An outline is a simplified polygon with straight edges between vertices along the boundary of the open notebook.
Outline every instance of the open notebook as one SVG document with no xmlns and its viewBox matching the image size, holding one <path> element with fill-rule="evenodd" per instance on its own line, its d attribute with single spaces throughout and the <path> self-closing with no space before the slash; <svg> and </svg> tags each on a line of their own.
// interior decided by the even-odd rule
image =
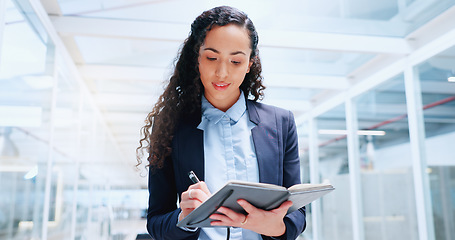
<svg viewBox="0 0 455 240">
<path fill-rule="evenodd" d="M 245 199 L 253 205 L 264 210 L 271 210 L 280 206 L 284 201 L 289 200 L 293 202 L 293 206 L 288 211 L 288 213 L 295 211 L 313 201 L 334 190 L 333 186 L 329 184 L 297 184 L 288 188 L 271 184 L 246 182 L 242 181 L 228 181 L 226 185 L 219 190 L 192 212 L 176 224 L 180 227 L 212 227 L 209 222 L 213 221 L 209 218 L 220 206 L 224 206 L 239 212 L 247 213 L 243 209 L 237 202 L 238 199 Z"/>
</svg>

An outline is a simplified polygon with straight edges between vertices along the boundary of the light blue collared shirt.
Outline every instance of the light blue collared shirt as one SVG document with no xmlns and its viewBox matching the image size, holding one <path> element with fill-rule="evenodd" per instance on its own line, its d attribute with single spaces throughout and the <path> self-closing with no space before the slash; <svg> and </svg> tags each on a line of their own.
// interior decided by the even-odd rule
<svg viewBox="0 0 455 240">
<path fill-rule="evenodd" d="M 236 103 L 225 112 L 218 109 L 211 105 L 206 98 L 202 95 L 202 119 L 197 128 L 203 130 L 204 147 L 205 181 L 211 193 L 215 192 L 222 187 L 230 180 L 239 180 L 253 182 L 259 182 L 259 176 L 258 165 L 252 137 L 251 130 L 256 125 L 249 120 L 248 112 L 246 109 L 246 101 L 242 91 Z M 226 228 L 202 228 L 199 240 L 215 239 L 226 239 Z M 230 239 L 261 239 L 260 235 L 252 231 L 240 228 L 231 228 L 231 232 Z"/>
</svg>

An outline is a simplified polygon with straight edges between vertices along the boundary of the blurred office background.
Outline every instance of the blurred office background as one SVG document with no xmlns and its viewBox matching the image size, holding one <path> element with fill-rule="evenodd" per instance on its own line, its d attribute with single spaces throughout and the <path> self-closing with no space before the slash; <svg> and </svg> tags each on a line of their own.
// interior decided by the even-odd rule
<svg viewBox="0 0 455 240">
<path fill-rule="evenodd" d="M 293 110 L 298 128 L 302 178 L 303 182 L 331 182 L 337 190 L 307 207 L 307 228 L 300 238 L 311 240 L 386 240 L 390 239 L 455 240 L 455 92 L 455 0 L 260 0 L 256 1 L 172 0 L 0 0 L 0 239 L 10 240 L 31 239 L 135 239 L 137 234 L 146 232 L 144 218 L 147 206 L 147 172 L 142 164 L 136 171 L 135 149 L 138 145 L 140 126 L 162 90 L 162 82 L 168 77 L 179 48 L 189 31 L 191 22 L 204 10 L 220 5 L 232 5 L 248 13 L 258 29 L 266 89 L 264 102 Z"/>
</svg>

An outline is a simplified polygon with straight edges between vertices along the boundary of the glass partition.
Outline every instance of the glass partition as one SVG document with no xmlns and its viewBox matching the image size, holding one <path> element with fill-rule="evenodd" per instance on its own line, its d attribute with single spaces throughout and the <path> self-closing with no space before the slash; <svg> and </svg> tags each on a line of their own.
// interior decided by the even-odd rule
<svg viewBox="0 0 455 240">
<path fill-rule="evenodd" d="M 7 1 L 6 2 L 5 26 L 3 30 L 3 39 L 0 54 L 0 180 L 0 191 L 2 196 L 0 200 L 0 239 L 20 239 L 29 238 L 38 239 L 42 235 L 44 219 L 48 219 L 49 227 L 57 221 L 59 216 L 59 209 L 55 204 L 60 195 L 57 182 L 61 174 L 57 169 L 48 175 L 52 177 L 50 197 L 51 205 L 48 218 L 43 215 L 47 169 L 47 164 L 50 154 L 49 142 L 51 141 L 51 123 L 52 93 L 55 82 L 53 75 L 54 53 L 54 44 L 50 42 L 39 21 L 30 21 L 37 16 L 28 10 L 29 5 L 25 2 Z"/>
<path fill-rule="evenodd" d="M 73 221 L 73 205 L 76 200 L 75 184 L 79 181 L 77 160 L 79 155 L 80 126 L 79 122 L 80 110 L 80 102 L 81 94 L 79 85 L 77 81 L 74 77 L 68 75 L 69 71 L 62 62 L 61 57 L 58 62 L 57 89 L 55 96 L 55 108 L 53 126 L 53 169 L 61 173 L 53 186 L 58 189 L 60 198 L 52 206 L 58 206 L 59 218 L 55 225 L 48 229 L 48 237 L 56 239 L 61 238 L 70 238 Z"/>
<path fill-rule="evenodd" d="M 306 120 L 304 123 L 300 124 L 297 123 L 297 127 L 299 150 L 300 163 L 300 167 L 301 183 L 310 183 L 310 178 L 309 155 L 309 128 L 308 123 Z M 313 234 L 312 223 L 312 219 L 311 204 L 306 206 L 306 228 L 302 236 L 304 238 L 308 238 L 310 239 Z"/>
<path fill-rule="evenodd" d="M 447 240 L 455 238 L 455 156 L 452 151 L 455 140 L 455 82 L 449 82 L 449 77 L 455 77 L 455 46 L 429 59 L 417 67 L 419 75 L 422 92 L 422 99 L 425 131 L 426 159 L 428 167 L 427 172 L 429 173 L 433 215 L 436 240 Z"/>
<path fill-rule="evenodd" d="M 355 98 L 357 107 L 359 147 L 361 170 L 361 191 L 363 206 L 363 219 L 365 239 L 419 239 L 417 227 L 414 186 L 407 114 L 406 100 L 403 75 L 399 75 Z"/>
<path fill-rule="evenodd" d="M 300 171 L 301 175 L 301 182 L 304 183 L 308 183 L 310 182 L 310 178 L 309 157 L 309 129 L 308 122 L 306 121 L 300 125 L 297 125 L 298 142 L 299 146 L 299 153 L 301 169 Z"/>
<path fill-rule="evenodd" d="M 351 200 L 350 194 L 349 169 L 346 132 L 345 105 L 343 104 L 317 117 L 318 140 L 319 154 L 319 174 L 321 182 L 328 182 L 332 184 L 336 190 L 325 196 L 321 199 L 321 213 L 322 211 L 321 222 L 322 226 L 321 229 L 322 239 L 353 239 L 352 227 Z"/>
<path fill-rule="evenodd" d="M 92 230 L 95 226 L 91 224 L 92 212 L 93 214 L 92 207 L 95 201 L 92 197 L 95 190 L 93 184 L 90 178 L 91 173 L 85 170 L 84 165 L 90 163 L 93 159 L 93 154 L 96 148 L 96 142 L 94 137 L 96 125 L 96 118 L 94 110 L 87 102 L 84 97 L 82 100 L 82 104 L 80 116 L 80 146 L 78 155 L 80 164 L 78 171 L 79 177 L 79 183 L 77 187 L 77 198 L 76 200 L 77 204 L 76 208 L 77 210 L 75 234 L 76 238 L 80 238 L 83 239 L 93 235 L 99 237 L 99 231 Z"/>
</svg>

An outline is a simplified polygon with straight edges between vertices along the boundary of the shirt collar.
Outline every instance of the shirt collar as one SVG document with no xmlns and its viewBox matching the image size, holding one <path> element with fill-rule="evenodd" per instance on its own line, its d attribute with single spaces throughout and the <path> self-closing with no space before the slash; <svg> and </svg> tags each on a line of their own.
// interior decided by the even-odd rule
<svg viewBox="0 0 455 240">
<path fill-rule="evenodd" d="M 204 95 L 202 95 L 201 107 L 202 113 L 202 117 L 201 122 L 198 127 L 199 129 L 203 129 L 206 123 L 204 123 L 205 119 L 216 124 L 225 116 L 228 116 L 233 123 L 237 123 L 246 111 L 246 103 L 245 98 L 242 91 L 240 89 L 240 95 L 238 99 L 234 105 L 229 108 L 226 112 L 224 112 L 216 108 L 206 99 Z"/>
</svg>

